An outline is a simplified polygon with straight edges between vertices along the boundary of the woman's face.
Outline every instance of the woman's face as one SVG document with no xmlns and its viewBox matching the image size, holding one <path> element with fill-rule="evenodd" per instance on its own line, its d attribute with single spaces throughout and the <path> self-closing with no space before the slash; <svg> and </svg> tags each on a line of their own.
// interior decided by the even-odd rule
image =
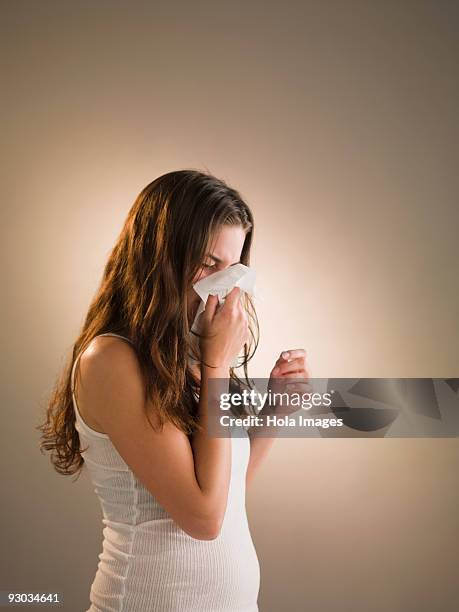
<svg viewBox="0 0 459 612">
<path fill-rule="evenodd" d="M 193 284 L 202 279 L 214 273 L 225 269 L 240 262 L 240 259 L 245 239 L 246 233 L 242 226 L 228 225 L 222 225 L 216 232 L 209 243 L 211 243 L 201 267 L 193 280 Z M 201 299 L 196 292 L 191 286 L 188 297 L 190 325 L 193 320 Z"/>
</svg>

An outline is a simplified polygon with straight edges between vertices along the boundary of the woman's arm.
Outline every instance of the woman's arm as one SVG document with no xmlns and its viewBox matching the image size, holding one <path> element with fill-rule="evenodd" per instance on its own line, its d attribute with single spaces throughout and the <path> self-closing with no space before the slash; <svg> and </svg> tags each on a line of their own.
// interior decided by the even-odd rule
<svg viewBox="0 0 459 612">
<path fill-rule="evenodd" d="M 211 402 L 218 402 L 219 394 L 228 392 L 229 382 L 227 368 L 211 368 L 201 365 L 199 412 L 199 422 L 203 427 L 203 431 L 198 431 L 193 434 L 191 443 L 194 457 L 196 479 L 204 495 L 208 495 L 215 519 L 215 530 L 219 533 L 227 505 L 227 500 L 231 475 L 231 438 L 224 438 L 212 437 L 208 435 L 209 427 L 209 406 Z M 219 379 L 219 388 L 217 394 L 214 386 L 211 394 L 208 381 L 212 379 Z"/>
<path fill-rule="evenodd" d="M 78 402 L 83 406 L 91 406 L 91 414 L 109 438 L 127 465 L 178 525 L 193 538 L 210 541 L 218 536 L 226 507 L 231 465 L 231 440 L 227 438 L 213 438 L 205 434 L 197 434 L 193 442 L 193 449 L 187 435 L 170 422 L 165 423 L 163 429 L 155 431 L 148 421 L 145 413 L 143 380 L 135 351 L 128 343 L 113 337 L 101 337 L 93 340 L 91 350 L 82 354 L 80 363 L 82 385 L 78 393 Z M 204 372 L 201 388 L 199 407 L 205 430 L 207 426 L 206 414 L 208 381 L 212 376 L 227 377 L 227 372 L 215 368 L 212 373 Z M 149 405 L 151 422 L 158 425 L 154 409 Z"/>
<path fill-rule="evenodd" d="M 246 486 L 251 483 L 255 474 L 264 460 L 267 456 L 274 442 L 277 438 L 276 433 L 279 427 L 273 426 L 267 426 L 263 424 L 261 425 L 253 426 L 247 429 L 250 441 L 250 457 L 246 477 Z M 257 413 L 262 418 L 276 414 L 276 408 L 265 404 L 262 410 Z M 267 431 L 274 435 L 269 436 L 265 435 Z"/>
<path fill-rule="evenodd" d="M 250 457 L 246 475 L 246 486 L 248 486 L 252 481 L 254 475 L 268 454 L 270 449 L 276 438 L 263 437 L 255 435 L 248 428 L 248 432 L 250 441 Z"/>
<path fill-rule="evenodd" d="M 302 379 L 305 383 L 309 378 L 309 373 L 306 368 L 306 353 L 304 349 L 290 349 L 292 350 L 282 352 L 271 371 L 268 386 L 269 389 L 283 383 L 288 383 L 288 379 Z M 265 427 L 264 425 L 250 427 L 247 431 L 250 439 L 250 457 L 246 477 L 246 486 L 252 481 L 254 475 L 265 458 L 271 448 L 273 443 L 277 436 L 269 437 L 262 434 Z M 285 411 L 276 407 L 266 404 L 258 414 L 262 416 L 277 414 L 288 413 L 288 409 Z M 269 426 L 269 432 L 275 433 L 278 428 L 274 426 Z"/>
</svg>

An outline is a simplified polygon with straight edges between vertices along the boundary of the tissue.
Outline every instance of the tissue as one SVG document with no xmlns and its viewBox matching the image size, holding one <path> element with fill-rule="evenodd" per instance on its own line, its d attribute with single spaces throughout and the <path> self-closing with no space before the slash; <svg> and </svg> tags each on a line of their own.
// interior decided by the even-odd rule
<svg viewBox="0 0 459 612">
<path fill-rule="evenodd" d="M 219 304 L 223 304 L 227 295 L 235 286 L 239 287 L 253 298 L 259 297 L 259 293 L 255 286 L 256 275 L 255 270 L 241 263 L 239 263 L 223 270 L 212 274 L 200 280 L 192 286 L 201 299 L 190 331 L 197 331 L 197 320 L 199 316 L 205 309 L 206 302 L 209 295 L 217 295 Z M 236 356 L 231 363 L 231 367 L 235 367 L 239 364 Z M 196 336 L 191 336 L 196 339 Z"/>
</svg>

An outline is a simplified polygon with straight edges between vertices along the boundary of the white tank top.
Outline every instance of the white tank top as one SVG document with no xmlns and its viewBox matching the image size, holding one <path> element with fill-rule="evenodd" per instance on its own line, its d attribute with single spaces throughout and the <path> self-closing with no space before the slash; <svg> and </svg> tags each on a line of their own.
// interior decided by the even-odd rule
<svg viewBox="0 0 459 612">
<path fill-rule="evenodd" d="M 71 374 L 73 401 L 76 419 L 75 426 L 80 438 L 83 458 L 102 510 L 103 540 L 96 574 L 90 589 L 89 597 L 91 604 L 87 612 L 256 612 L 260 580 L 260 567 L 248 525 L 245 504 L 245 480 L 250 451 L 250 443 L 247 432 L 242 428 L 243 437 L 232 437 L 232 465 L 227 507 L 221 531 L 215 540 L 195 540 L 179 527 L 135 475 L 116 450 L 108 435 L 95 431 L 86 424 L 79 413 L 74 392 L 74 374 L 79 355 L 74 362 Z M 131 343 L 128 338 L 112 333 L 99 334 L 117 336 Z"/>
</svg>

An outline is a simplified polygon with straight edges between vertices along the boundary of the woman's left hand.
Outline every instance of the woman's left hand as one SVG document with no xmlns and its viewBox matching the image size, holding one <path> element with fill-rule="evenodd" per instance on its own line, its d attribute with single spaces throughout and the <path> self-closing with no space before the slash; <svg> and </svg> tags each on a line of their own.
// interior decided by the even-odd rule
<svg viewBox="0 0 459 612">
<path fill-rule="evenodd" d="M 268 388 L 273 393 L 304 393 L 313 391 L 309 382 L 310 376 L 306 366 L 306 351 L 303 349 L 289 349 L 281 353 L 270 373 Z M 288 406 L 283 406 L 283 412 L 290 413 L 298 410 L 298 406 L 292 406 L 290 410 Z"/>
</svg>

